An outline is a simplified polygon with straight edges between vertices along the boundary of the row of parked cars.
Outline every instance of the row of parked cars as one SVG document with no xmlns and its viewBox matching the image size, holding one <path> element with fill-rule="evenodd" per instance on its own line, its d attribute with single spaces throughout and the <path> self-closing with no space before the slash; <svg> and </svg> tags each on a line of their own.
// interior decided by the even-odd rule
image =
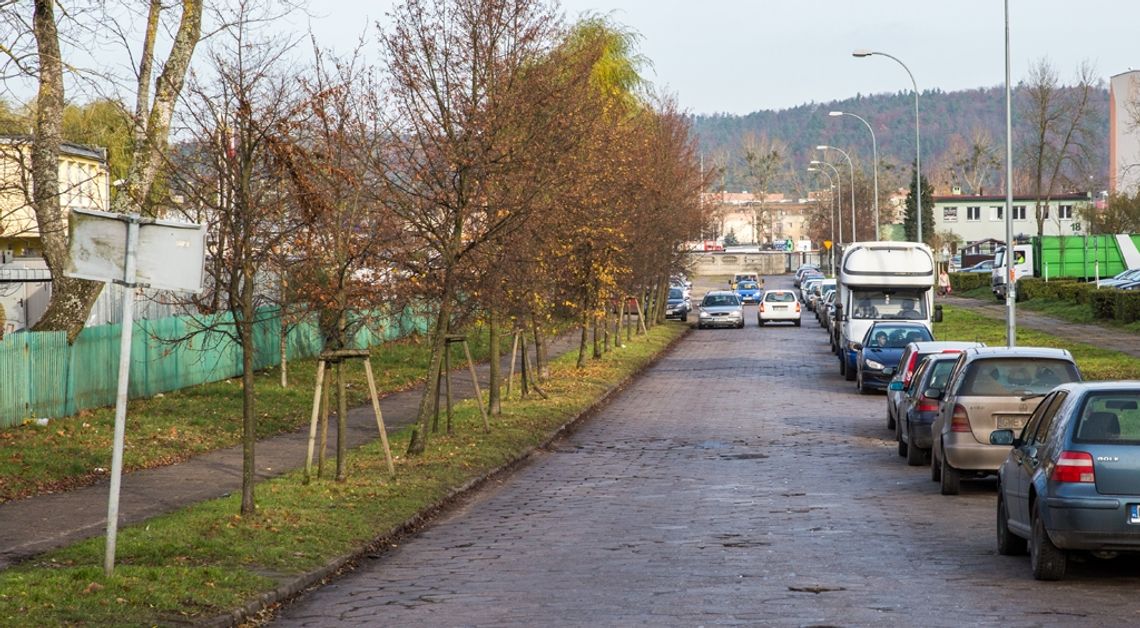
<svg viewBox="0 0 1140 628">
<path fill-rule="evenodd" d="M 1140 552 L 1140 382 L 1083 382 L 1079 368 L 1068 350 L 1040 347 L 987 347 L 980 343 L 936 341 L 924 324 L 892 320 L 874 322 L 857 348 L 856 387 L 861 392 L 886 389 L 886 427 L 894 432 L 898 453 L 911 466 L 929 465 L 931 479 L 939 483 L 941 494 L 956 495 L 963 480 L 996 476 L 995 531 L 998 552 L 1004 555 L 1029 553 L 1033 576 L 1042 580 L 1062 579 L 1073 554 L 1107 558 Z M 836 293 L 825 284 L 813 301 L 814 286 L 807 279 L 801 283 L 802 298 L 824 328 L 833 328 Z"/>
</svg>

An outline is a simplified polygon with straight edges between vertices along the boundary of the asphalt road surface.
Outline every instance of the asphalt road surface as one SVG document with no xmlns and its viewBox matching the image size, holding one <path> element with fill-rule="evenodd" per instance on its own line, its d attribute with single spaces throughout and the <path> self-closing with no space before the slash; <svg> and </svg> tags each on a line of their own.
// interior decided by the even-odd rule
<svg viewBox="0 0 1140 628">
<path fill-rule="evenodd" d="M 747 307 L 747 328 L 695 331 L 587 424 L 555 447 L 439 519 L 419 535 L 283 609 L 274 626 L 393 625 L 467 626 L 636 625 L 886 625 L 1125 626 L 1140 623 L 1140 561 L 1091 561 L 1075 565 L 1065 582 L 1043 583 L 1032 580 L 1027 558 L 995 554 L 993 481 L 964 482 L 962 496 L 942 497 L 927 468 L 906 467 L 886 426 L 884 395 L 859 395 L 839 374 L 823 331 L 807 311 L 801 329 L 786 325 L 757 328 L 754 306 Z M 769 278 L 769 288 L 791 283 L 789 278 Z"/>
</svg>

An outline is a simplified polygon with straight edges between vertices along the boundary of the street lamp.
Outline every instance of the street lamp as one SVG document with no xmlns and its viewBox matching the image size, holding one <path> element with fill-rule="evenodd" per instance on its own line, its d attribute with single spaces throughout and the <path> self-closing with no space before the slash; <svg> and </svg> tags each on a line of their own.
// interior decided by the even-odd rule
<svg viewBox="0 0 1140 628">
<path fill-rule="evenodd" d="M 848 161 L 851 180 L 850 192 L 851 200 L 851 242 L 859 241 L 856 234 L 856 221 L 855 208 L 854 189 L 855 185 L 853 163 L 848 154 L 842 150 L 838 148 L 826 145 L 820 145 L 815 148 L 821 151 L 833 150 L 840 153 Z"/>
<path fill-rule="evenodd" d="M 858 119 L 867 127 L 871 135 L 873 152 L 873 170 L 874 192 L 874 209 L 875 231 L 875 241 L 880 240 L 879 199 L 879 195 L 877 171 L 877 141 L 873 129 L 867 120 L 858 115 L 848 112 L 836 111 L 829 112 L 830 117 L 849 116 Z"/>
<path fill-rule="evenodd" d="M 835 184 L 837 188 L 837 206 L 836 214 L 838 226 L 838 242 L 842 243 L 843 239 L 841 203 L 842 191 L 841 177 L 837 169 L 831 164 L 827 162 L 818 160 L 811 160 L 810 164 L 814 166 L 819 166 L 821 165 L 829 167 L 835 174 Z"/>
<path fill-rule="evenodd" d="M 899 59 L 887 53 L 865 49 L 857 49 L 851 54 L 855 57 L 860 58 L 875 55 L 883 56 L 891 59 L 900 65 L 907 73 L 911 80 L 914 91 L 915 109 L 916 147 L 915 175 L 916 179 L 917 237 L 918 242 L 923 242 L 922 227 L 923 216 L 922 209 L 922 199 L 920 149 L 919 104 L 919 92 L 913 75 L 907 66 Z"/>
<path fill-rule="evenodd" d="M 831 192 L 832 204 L 833 206 L 830 218 L 831 228 L 831 234 L 832 248 L 828 250 L 830 258 L 833 278 L 835 275 L 835 262 L 833 250 L 839 243 L 835 240 L 836 218 L 837 211 L 835 207 L 835 201 L 836 195 Z M 818 168 L 810 166 L 806 169 L 810 172 L 820 173 L 827 177 L 829 181 L 829 192 L 835 190 L 835 184 L 830 174 L 825 171 Z"/>
</svg>

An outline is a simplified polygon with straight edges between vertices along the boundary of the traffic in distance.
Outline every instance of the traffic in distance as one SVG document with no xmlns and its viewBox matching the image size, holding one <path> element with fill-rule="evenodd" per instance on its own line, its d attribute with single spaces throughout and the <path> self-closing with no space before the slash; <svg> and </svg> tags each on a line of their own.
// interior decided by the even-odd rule
<svg viewBox="0 0 1140 628">
<path fill-rule="evenodd" d="M 738 329 L 746 327 L 745 302 L 755 302 L 756 325 L 817 323 L 826 335 L 840 375 L 853 383 L 852 394 L 885 393 L 884 421 L 908 466 L 926 466 L 943 495 L 958 495 L 962 482 L 997 478 L 993 516 L 996 550 L 1003 555 L 1028 554 L 1033 577 L 1043 580 L 1063 579 L 1070 560 L 1110 560 L 1140 552 L 1140 382 L 1128 381 L 1085 383 L 1071 353 L 1052 347 L 989 347 L 977 342 L 942 341 L 935 337 L 933 323 L 941 321 L 942 307 L 934 303 L 936 265 L 928 246 L 909 242 L 863 242 L 846 246 L 835 277 L 828 277 L 817 265 L 805 264 L 794 270 L 793 287 L 764 289 L 765 278 L 746 273 L 734 275 L 727 290 L 709 290 L 695 307 L 687 295 L 691 284 L 678 277 L 670 291 L 669 316 L 686 320 L 693 315 L 697 330 L 719 327 Z"/>
</svg>

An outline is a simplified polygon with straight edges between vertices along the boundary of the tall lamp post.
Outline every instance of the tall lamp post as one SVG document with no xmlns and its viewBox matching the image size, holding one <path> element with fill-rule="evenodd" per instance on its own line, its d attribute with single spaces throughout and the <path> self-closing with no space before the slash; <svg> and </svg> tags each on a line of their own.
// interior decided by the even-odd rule
<svg viewBox="0 0 1140 628">
<path fill-rule="evenodd" d="M 851 202 L 851 242 L 859 241 L 856 234 L 856 221 L 854 191 L 855 185 L 853 163 L 851 159 L 847 153 L 840 149 L 832 146 L 824 145 L 820 145 L 815 148 L 821 151 L 833 150 L 839 153 L 848 161 L 851 180 L 850 190 Z"/>
<path fill-rule="evenodd" d="M 921 194 L 922 196 L 921 177 L 919 112 L 919 92 L 913 75 L 907 66 L 899 59 L 887 53 L 865 49 L 858 49 L 852 52 L 853 57 L 862 58 L 877 55 L 886 57 L 901 65 L 911 79 L 914 92 L 915 109 L 916 147 L 915 174 L 916 179 L 917 239 L 920 243 L 923 242 L 923 231 L 922 226 L 923 218 Z"/>
<path fill-rule="evenodd" d="M 836 193 L 831 193 L 832 203 L 832 209 L 830 218 L 831 228 L 831 234 L 832 246 L 829 252 L 832 270 L 832 276 L 835 276 L 835 269 L 834 248 L 838 243 L 835 238 L 836 222 L 836 214 L 838 213 L 835 205 Z M 808 172 L 820 173 L 827 177 L 829 181 L 829 191 L 835 190 L 835 183 L 830 174 L 823 170 L 815 167 L 807 167 Z"/>
<path fill-rule="evenodd" d="M 1016 324 L 1015 320 L 1016 288 L 1014 272 L 1014 247 L 1012 217 L 1012 188 L 1013 180 L 1012 151 L 1012 125 L 1011 102 L 1009 0 L 1004 1 L 1004 13 L 1005 77 L 1006 171 L 1005 233 L 1006 237 L 1005 255 L 1007 327 L 1007 347 L 1016 346 Z"/>
<path fill-rule="evenodd" d="M 813 166 L 826 166 L 832 170 L 835 174 L 835 184 L 837 188 L 837 209 L 836 213 L 838 228 L 838 242 L 843 243 L 842 214 L 841 200 L 842 196 L 842 184 L 841 177 L 837 168 L 833 165 L 827 162 L 818 160 L 811 160 L 810 164 Z"/>
<path fill-rule="evenodd" d="M 875 241 L 880 240 L 879 199 L 879 194 L 877 170 L 877 141 L 872 127 L 867 120 L 858 115 L 849 112 L 835 111 L 831 111 L 828 115 L 832 117 L 847 116 L 855 118 L 862 122 L 867 128 L 871 134 L 873 154 L 874 217 L 875 223 Z"/>
</svg>

